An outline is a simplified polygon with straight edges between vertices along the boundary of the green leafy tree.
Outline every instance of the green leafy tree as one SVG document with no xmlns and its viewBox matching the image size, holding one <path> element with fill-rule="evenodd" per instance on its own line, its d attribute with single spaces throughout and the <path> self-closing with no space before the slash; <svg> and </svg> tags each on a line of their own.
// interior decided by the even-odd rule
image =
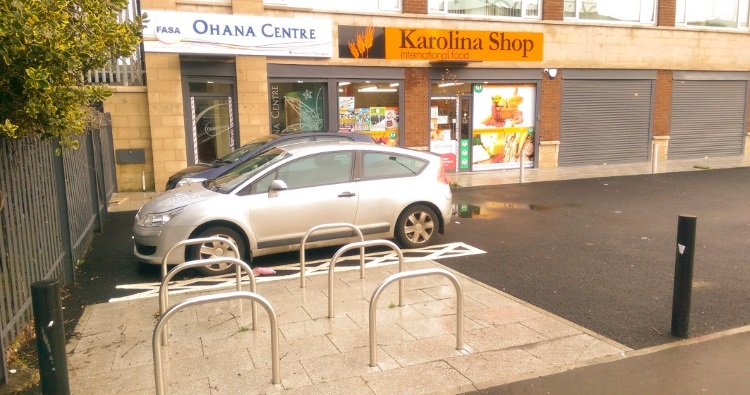
<svg viewBox="0 0 750 395">
<path fill-rule="evenodd" d="M 92 120 L 91 106 L 112 94 L 106 85 L 88 85 L 83 82 L 85 73 L 102 67 L 111 59 L 132 55 L 139 42 L 142 29 L 141 17 L 136 17 L 133 21 L 118 22 L 118 14 L 127 7 L 128 0 L 0 0 L 0 137 L 18 138 L 30 136 L 45 138 L 58 137 L 63 147 L 78 147 L 74 136 L 84 132 Z"/>
</svg>

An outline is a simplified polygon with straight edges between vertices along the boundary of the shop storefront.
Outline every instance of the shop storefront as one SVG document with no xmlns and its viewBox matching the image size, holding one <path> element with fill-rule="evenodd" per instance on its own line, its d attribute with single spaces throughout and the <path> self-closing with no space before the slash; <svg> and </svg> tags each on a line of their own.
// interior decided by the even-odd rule
<svg viewBox="0 0 750 395">
<path fill-rule="evenodd" d="M 540 33 L 399 28 L 395 27 L 375 27 L 339 26 L 339 56 L 343 58 L 361 59 L 363 63 L 370 59 L 382 59 L 428 61 L 431 66 L 429 78 L 430 96 L 426 133 L 429 133 L 429 150 L 442 155 L 447 171 L 473 171 L 496 170 L 535 166 L 535 155 L 538 138 L 536 132 L 538 105 L 538 85 L 542 70 L 536 69 L 502 70 L 492 69 L 461 68 L 471 63 L 486 61 L 538 61 L 542 59 L 543 37 Z"/>
<path fill-rule="evenodd" d="M 743 151 L 745 123 L 750 73 L 742 72 L 683 72 L 674 72 L 669 153 L 669 159 L 716 157 L 716 156 L 741 156 Z"/>
<path fill-rule="evenodd" d="M 562 91 L 560 137 L 559 166 L 601 165 L 606 164 L 643 162 L 649 160 L 651 137 L 653 90 L 656 71 L 624 70 L 565 70 Z"/>
<path fill-rule="evenodd" d="M 541 69 L 516 70 L 464 69 L 435 69 L 431 71 L 430 92 L 430 150 L 443 156 L 447 171 L 475 171 L 517 169 L 522 165 L 528 168 L 534 167 L 536 162 L 535 154 L 538 143 L 537 126 L 539 79 Z"/>
<path fill-rule="evenodd" d="M 403 110 L 403 91 L 404 71 L 400 68 L 312 66 L 276 64 L 268 64 L 270 122 L 273 133 L 300 131 L 335 131 L 368 133 L 379 143 L 395 146 L 403 144 L 402 126 L 400 121 Z"/>
</svg>

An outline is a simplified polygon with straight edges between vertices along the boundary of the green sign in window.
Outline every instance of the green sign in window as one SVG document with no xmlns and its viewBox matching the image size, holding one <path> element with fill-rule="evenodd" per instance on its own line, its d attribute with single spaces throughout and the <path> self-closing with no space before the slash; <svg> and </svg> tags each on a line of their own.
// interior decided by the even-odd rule
<svg viewBox="0 0 750 395">
<path fill-rule="evenodd" d="M 459 166 L 460 169 L 469 169 L 469 159 L 470 139 L 460 139 Z"/>
</svg>

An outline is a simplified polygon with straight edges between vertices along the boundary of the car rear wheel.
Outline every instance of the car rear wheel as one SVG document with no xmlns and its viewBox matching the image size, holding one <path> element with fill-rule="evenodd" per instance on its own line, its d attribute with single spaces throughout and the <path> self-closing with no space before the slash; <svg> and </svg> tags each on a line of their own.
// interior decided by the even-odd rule
<svg viewBox="0 0 750 395">
<path fill-rule="evenodd" d="M 420 205 L 416 205 L 408 208 L 401 214 L 397 222 L 395 231 L 397 239 L 402 246 L 408 248 L 417 248 L 429 245 L 434 241 L 438 227 L 438 220 L 437 216 L 433 210 L 426 206 Z"/>
<path fill-rule="evenodd" d="M 211 237 L 221 237 L 234 242 L 239 251 L 234 251 L 227 242 L 209 242 L 198 245 L 191 246 L 188 250 L 187 259 L 192 260 L 216 258 L 228 257 L 241 259 L 245 255 L 246 247 L 242 237 L 234 230 L 228 227 L 220 226 L 215 226 L 203 230 L 196 234 L 194 238 Z M 211 276 L 230 273 L 235 271 L 234 265 L 230 264 L 222 263 L 208 266 L 201 266 L 195 269 L 203 274 Z"/>
</svg>

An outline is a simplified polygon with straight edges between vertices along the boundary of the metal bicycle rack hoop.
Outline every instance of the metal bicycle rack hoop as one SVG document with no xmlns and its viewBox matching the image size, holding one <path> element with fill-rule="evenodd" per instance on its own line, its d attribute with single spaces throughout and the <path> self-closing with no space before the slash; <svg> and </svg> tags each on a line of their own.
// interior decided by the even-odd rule
<svg viewBox="0 0 750 395">
<path fill-rule="evenodd" d="M 404 257 L 400 248 L 393 242 L 386 240 L 373 240 L 369 241 L 357 242 L 348 244 L 340 248 L 335 254 L 332 259 L 329 267 L 328 280 L 328 293 L 329 297 L 328 310 L 328 318 L 334 318 L 333 305 L 333 293 L 334 295 L 333 284 L 335 265 L 341 256 L 346 252 L 355 248 L 360 248 L 364 250 L 365 247 L 378 246 L 386 246 L 395 251 L 399 259 L 399 272 L 402 272 L 404 267 Z M 403 295 L 404 291 L 403 287 L 403 283 L 399 280 L 399 305 L 403 307 Z M 361 265 L 361 278 L 364 278 L 364 263 L 362 260 Z M 364 257 L 364 251 L 361 251 L 361 256 Z"/>
<path fill-rule="evenodd" d="M 235 258 L 212 258 L 210 259 L 198 260 L 186 262 L 178 265 L 171 270 L 162 281 L 159 290 L 159 300 L 160 314 L 164 314 L 168 304 L 168 289 L 169 281 L 178 273 L 183 270 L 197 267 L 210 265 L 218 263 L 225 263 L 234 264 L 237 269 L 236 284 L 236 291 L 241 291 L 241 278 L 239 275 L 240 268 L 244 269 L 248 274 L 251 292 L 256 293 L 256 280 L 253 272 L 249 265 L 243 261 Z M 255 303 L 251 303 L 252 325 L 252 329 L 257 330 L 257 307 Z M 165 324 L 165 330 L 163 331 L 162 344 L 167 346 L 168 340 L 168 329 Z"/>
<path fill-rule="evenodd" d="M 355 225 L 347 223 L 332 223 L 328 224 L 325 224 L 314 226 L 306 233 L 302 239 L 300 247 L 300 288 L 305 288 L 305 262 L 306 264 L 305 255 L 305 247 L 308 237 L 315 232 L 323 229 L 340 228 L 345 227 L 354 230 L 360 238 L 360 242 L 364 242 L 364 237 L 360 229 Z M 360 278 L 364 278 L 364 247 L 360 247 Z"/>
<path fill-rule="evenodd" d="M 280 375 L 280 362 L 278 340 L 278 319 L 275 311 L 269 301 L 260 295 L 251 292 L 243 291 L 235 291 L 218 294 L 198 296 L 181 302 L 166 311 L 166 313 L 160 317 L 156 324 L 152 338 L 152 345 L 156 391 L 158 395 L 164 394 L 163 371 L 161 353 L 161 348 L 159 345 L 159 338 L 171 316 L 183 309 L 190 306 L 235 299 L 249 299 L 256 303 L 261 304 L 267 312 L 270 320 L 271 332 L 272 376 L 272 384 L 278 384 L 281 382 Z"/>
<path fill-rule="evenodd" d="M 444 269 L 436 268 L 428 268 L 396 273 L 390 276 L 383 281 L 374 292 L 370 300 L 369 313 L 369 332 L 370 354 L 370 367 L 377 367 L 377 333 L 376 329 L 377 317 L 377 302 L 381 293 L 390 283 L 408 278 L 418 277 L 430 275 L 441 275 L 446 277 L 451 280 L 456 290 L 457 300 L 457 332 L 456 336 L 457 340 L 456 349 L 461 350 L 464 348 L 463 343 L 463 293 L 462 288 L 456 276 Z"/>
</svg>

